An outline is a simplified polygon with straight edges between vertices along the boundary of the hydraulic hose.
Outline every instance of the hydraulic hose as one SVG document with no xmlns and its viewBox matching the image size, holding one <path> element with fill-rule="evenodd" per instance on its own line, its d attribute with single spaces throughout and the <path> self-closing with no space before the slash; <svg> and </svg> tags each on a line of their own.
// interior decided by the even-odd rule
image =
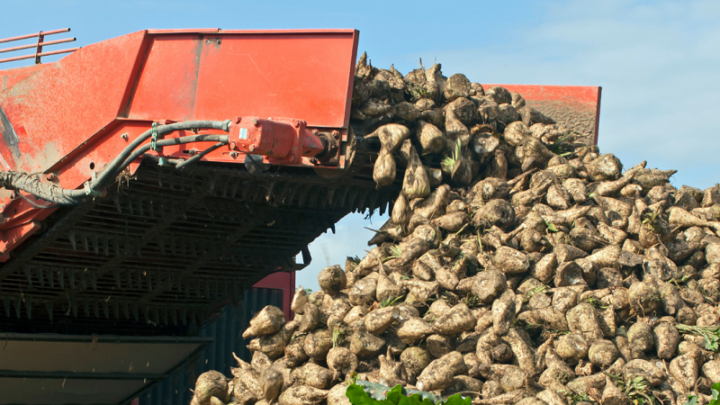
<svg viewBox="0 0 720 405">
<path fill-rule="evenodd" d="M 192 136 L 188 136 L 157 141 L 157 146 L 160 147 L 197 142 L 218 142 L 223 144 L 227 144 L 229 140 L 229 135 L 194 135 Z M 118 167 L 111 178 L 115 178 L 119 173 L 133 161 L 152 148 L 150 144 L 146 144 L 132 152 Z"/>
<path fill-rule="evenodd" d="M 146 144 L 138 148 L 142 142 L 152 136 L 152 130 L 148 130 L 134 140 L 100 172 L 95 180 L 86 185 L 86 189 L 81 190 L 67 189 L 48 183 L 42 182 L 37 175 L 11 171 L 0 172 L 0 187 L 10 189 L 22 190 L 44 200 L 52 202 L 58 205 L 74 205 L 80 203 L 82 198 L 105 186 L 108 181 L 115 178 L 129 164 L 151 148 L 151 144 Z M 156 146 L 160 147 L 197 142 L 218 142 L 202 152 L 200 157 L 194 156 L 190 161 L 197 157 L 193 162 L 198 160 L 206 154 L 228 143 L 229 135 L 194 135 L 183 137 L 157 140 Z M 199 129 L 215 129 L 229 131 L 230 120 L 225 121 L 191 121 L 167 125 L 157 128 L 158 136 L 165 135 L 178 130 Z"/>
<path fill-rule="evenodd" d="M 184 170 L 184 166 L 185 167 L 194 163 L 209 153 L 227 144 L 227 142 L 219 142 L 214 145 L 198 153 L 192 157 L 186 160 L 184 160 L 176 164 L 176 169 Z"/>
<path fill-rule="evenodd" d="M 128 164 L 120 165 L 125 162 L 130 154 L 143 142 L 152 136 L 152 130 L 147 130 L 134 140 L 99 173 L 96 180 L 92 182 L 91 189 L 95 189 L 104 186 L 108 180 L 113 180 L 119 171 L 118 168 L 124 169 Z M 202 121 L 189 121 L 171 124 L 158 127 L 157 132 L 158 136 L 162 136 L 178 130 L 203 129 L 216 129 L 228 132 L 231 120 L 220 121 L 204 120 Z M 160 141 L 157 145 L 160 146 Z"/>
<path fill-rule="evenodd" d="M 10 171 L 0 172 L 0 187 L 25 191 L 41 199 L 52 202 L 59 205 L 73 205 L 78 203 L 79 199 L 72 194 L 77 190 L 64 189 L 49 183 L 40 182 L 39 176 L 20 172 Z"/>
</svg>

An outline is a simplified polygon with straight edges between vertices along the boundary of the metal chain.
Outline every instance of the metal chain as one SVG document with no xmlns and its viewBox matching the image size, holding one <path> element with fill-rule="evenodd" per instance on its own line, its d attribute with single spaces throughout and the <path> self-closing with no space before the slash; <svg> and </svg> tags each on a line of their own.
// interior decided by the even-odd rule
<svg viewBox="0 0 720 405">
<path fill-rule="evenodd" d="M 157 143 L 158 133 L 157 129 L 158 125 L 155 121 L 154 123 L 153 121 L 151 129 L 152 133 L 151 144 L 151 150 L 156 151 L 157 151 Z"/>
<path fill-rule="evenodd" d="M 162 148 L 161 146 L 158 150 L 157 144 L 158 134 L 157 130 L 158 126 L 157 122 L 153 122 L 151 129 L 152 133 L 151 144 L 151 150 L 156 151 L 160 150 L 159 151 L 159 153 L 162 153 Z M 165 158 L 161 156 L 159 159 L 158 165 L 160 166 L 164 166 L 165 162 Z"/>
</svg>

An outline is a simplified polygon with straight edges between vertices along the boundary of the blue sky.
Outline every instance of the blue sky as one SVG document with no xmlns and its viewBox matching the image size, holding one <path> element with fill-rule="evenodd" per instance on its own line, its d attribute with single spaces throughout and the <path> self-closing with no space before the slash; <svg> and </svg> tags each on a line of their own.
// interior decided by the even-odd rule
<svg viewBox="0 0 720 405">
<path fill-rule="evenodd" d="M 426 65 L 436 60 L 442 64 L 444 74 L 465 73 L 473 82 L 568 85 L 598 85 L 603 87 L 599 143 L 601 151 L 616 154 L 628 167 L 647 159 L 649 167 L 679 170 L 672 183 L 678 187 L 683 183 L 704 189 L 720 181 L 718 113 L 720 91 L 720 2 L 716 1 L 485 1 L 374 1 L 352 2 L 326 1 L 120 1 L 2 1 L 1 38 L 71 26 L 80 46 L 147 28 L 220 28 L 229 29 L 318 28 L 355 28 L 360 30 L 360 51 L 367 51 L 374 65 L 387 68 L 391 64 L 404 73 L 416 67 L 421 56 Z M 383 218 L 374 217 L 372 226 L 359 215 L 348 216 L 337 225 L 337 235 L 323 235 L 311 245 L 313 264 L 297 276 L 302 286 L 317 289 L 316 275 L 323 266 L 344 263 L 345 256 L 362 255 L 371 232 L 362 227 L 379 227 Z"/>
</svg>

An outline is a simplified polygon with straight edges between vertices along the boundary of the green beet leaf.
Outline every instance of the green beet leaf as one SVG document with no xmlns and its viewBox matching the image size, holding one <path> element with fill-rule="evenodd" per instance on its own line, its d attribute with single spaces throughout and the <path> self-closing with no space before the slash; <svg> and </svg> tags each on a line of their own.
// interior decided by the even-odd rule
<svg viewBox="0 0 720 405">
<path fill-rule="evenodd" d="M 400 401 L 405 395 L 404 395 L 402 386 L 398 385 L 397 384 L 394 388 L 387 392 L 387 400 L 393 403 L 393 404 L 398 405 Z"/>
<path fill-rule="evenodd" d="M 720 382 L 717 382 L 711 386 L 712 399 L 709 404 L 710 405 L 720 405 Z"/>
<path fill-rule="evenodd" d="M 436 397 L 430 393 L 421 391 L 407 391 L 402 386 L 397 385 L 391 389 L 381 384 L 377 384 L 364 381 L 356 381 L 356 383 L 349 385 L 346 391 L 347 396 L 352 405 L 472 405 L 472 401 L 470 397 L 463 398 L 459 393 L 451 396 L 445 401 Z"/>
<path fill-rule="evenodd" d="M 376 400 L 370 397 L 364 389 L 360 386 L 356 384 L 352 384 L 347 387 L 346 394 L 352 405 L 397 405 L 392 402 L 388 400 Z"/>
<path fill-rule="evenodd" d="M 464 397 L 464 398 L 459 394 L 455 394 L 451 396 L 450 396 L 445 403 L 445 405 L 472 405 L 472 399 L 469 397 Z"/>
</svg>

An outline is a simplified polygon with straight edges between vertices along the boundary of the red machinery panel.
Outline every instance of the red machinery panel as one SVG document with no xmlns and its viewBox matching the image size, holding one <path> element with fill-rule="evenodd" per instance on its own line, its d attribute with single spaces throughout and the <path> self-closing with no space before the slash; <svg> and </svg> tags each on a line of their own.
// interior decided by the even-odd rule
<svg viewBox="0 0 720 405">
<path fill-rule="evenodd" d="M 123 99 L 127 98 L 146 34 L 140 32 L 91 45 L 54 63 L 43 65 L 42 69 L 6 89 L 0 96 L 0 106 L 12 125 L 11 129 L 6 128 L 2 131 L 5 142 L 0 142 L 0 153 L 12 169 L 30 172 L 44 171 L 75 150 L 80 148 L 102 130 L 116 121 Z M 0 72 L 0 76 L 11 75 L 17 71 L 36 68 L 30 67 Z"/>
<path fill-rule="evenodd" d="M 597 145 L 598 137 L 601 95 L 601 87 L 595 86 L 563 86 L 529 85 L 487 84 L 482 84 L 485 89 L 495 86 L 501 86 L 512 92 L 517 92 L 525 99 L 527 104 L 554 119 L 557 123 L 573 129 L 581 133 L 591 135 L 591 142 Z"/>
<path fill-rule="evenodd" d="M 347 132 L 358 33 L 352 29 L 332 30 L 225 31 L 217 29 L 195 30 L 155 30 L 138 32 L 87 46 L 54 63 L 0 71 L 0 169 L 46 174 L 46 179 L 68 189 L 76 189 L 90 179 L 152 124 L 194 120 L 223 120 L 246 116 L 302 122 L 295 136 L 307 137 L 326 129 L 338 140 Z M 36 209 L 15 193 L 2 190 L 0 194 L 0 214 L 11 219 L 0 225 L 0 261 L 7 260 L 7 253 L 39 227 L 35 222 L 45 219 L 53 211 Z M 311 140 L 298 139 L 293 155 L 279 163 L 296 165 L 342 167 L 343 159 L 312 162 L 303 153 Z M 243 156 L 233 142 L 202 157 L 206 161 L 243 163 Z M 186 159 L 209 145 L 188 144 L 183 147 L 168 147 L 163 155 Z M 279 158 L 265 158 L 270 164 Z"/>
<path fill-rule="evenodd" d="M 248 33 L 213 35 L 182 34 L 154 36 L 151 41 L 152 51 L 143 68 L 139 84 L 128 113 L 129 118 L 148 119 L 160 113 L 172 112 L 168 118 L 177 120 L 204 119 L 223 119 L 230 116 L 286 117 L 303 119 L 312 127 L 342 128 L 347 126 L 351 75 L 348 70 L 354 59 L 354 31 L 342 32 L 289 33 L 285 35 L 270 33 Z M 170 110 L 162 110 L 167 103 L 173 104 Z"/>
<path fill-rule="evenodd" d="M 96 156 L 75 164 L 86 171 L 70 183 L 89 178 L 91 164 L 99 169 L 126 144 L 115 139 L 101 150 L 94 143 L 128 121 L 157 122 L 199 119 L 227 119 L 238 116 L 276 117 L 302 119 L 312 128 L 347 128 L 358 35 L 356 30 L 239 31 L 202 30 L 170 31 L 142 31 L 88 46 L 55 63 L 31 68 L 35 73 L 5 89 L 0 95 L 0 106 L 13 128 L 2 132 L 8 142 L 0 143 L 0 153 L 9 168 L 31 172 L 43 172 L 49 169 L 60 170 L 58 162 L 75 154 L 87 154 L 82 150 L 92 149 Z M 21 74 L 24 68 L 0 72 L 0 82 Z M 72 188 L 80 184 L 62 184 Z"/>
</svg>

